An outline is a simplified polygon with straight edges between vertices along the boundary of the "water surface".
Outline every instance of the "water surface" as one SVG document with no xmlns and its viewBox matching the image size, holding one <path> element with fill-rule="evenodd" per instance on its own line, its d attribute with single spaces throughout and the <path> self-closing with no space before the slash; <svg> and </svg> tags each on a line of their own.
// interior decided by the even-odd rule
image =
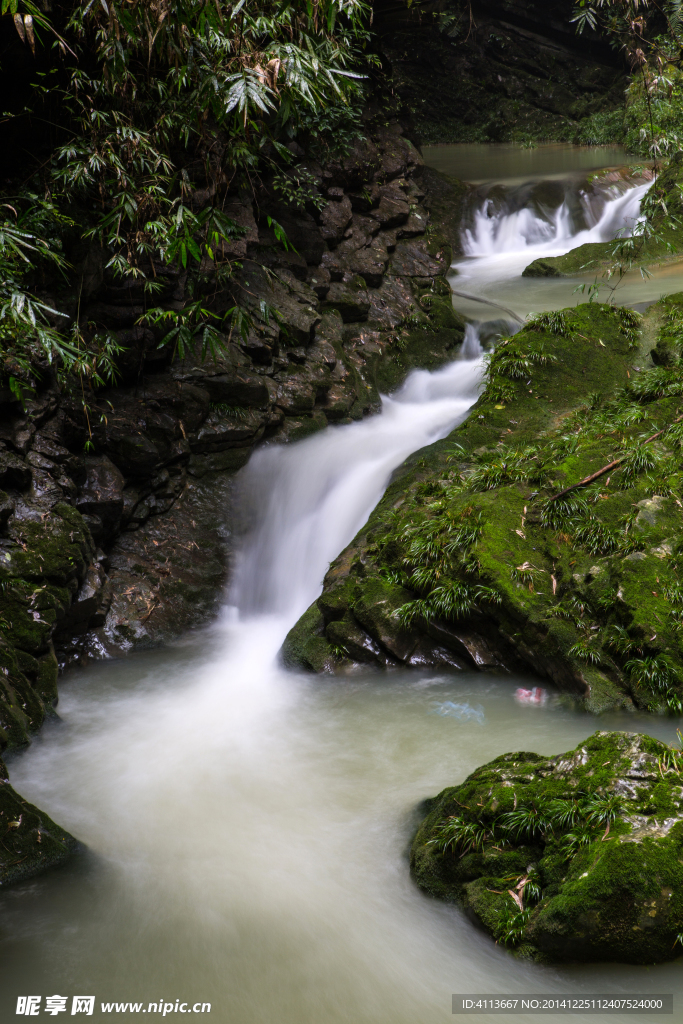
<svg viewBox="0 0 683 1024">
<path fill-rule="evenodd" d="M 463 144 L 424 145 L 422 151 L 425 163 L 439 171 L 472 183 L 493 182 L 512 185 L 533 179 L 558 179 L 625 164 L 645 164 L 644 158 L 629 154 L 622 146 L 577 146 L 567 143 L 549 143 L 527 148 L 512 144 Z"/>
</svg>

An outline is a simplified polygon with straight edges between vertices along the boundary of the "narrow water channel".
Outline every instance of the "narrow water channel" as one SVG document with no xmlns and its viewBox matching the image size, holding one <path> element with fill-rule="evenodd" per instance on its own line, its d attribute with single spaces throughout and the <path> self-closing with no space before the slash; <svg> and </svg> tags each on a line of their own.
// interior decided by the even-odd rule
<svg viewBox="0 0 683 1024">
<path fill-rule="evenodd" d="M 366 519 L 395 467 L 412 451 L 445 434 L 465 416 L 477 393 L 483 367 L 473 331 L 462 359 L 435 373 L 416 372 L 375 418 L 326 431 L 297 445 L 258 451 L 243 475 L 243 512 L 253 526 L 245 534 L 222 620 L 171 648 L 99 664 L 61 680 L 60 722 L 51 725 L 10 766 L 13 784 L 88 845 L 72 863 L 0 895 L 1 1021 L 13 1018 L 18 994 L 95 995 L 95 1019 L 110 1019 L 98 1008 L 102 1002 L 211 1003 L 210 1019 L 221 1024 L 433 1024 L 450 1020 L 452 992 L 683 992 L 679 963 L 649 969 L 612 965 L 549 968 L 523 963 L 495 945 L 458 910 L 425 898 L 410 881 L 406 856 L 419 800 L 463 779 L 475 766 L 507 750 L 525 748 L 549 754 L 570 748 L 596 728 L 641 729 L 671 741 L 676 722 L 636 714 L 595 718 L 565 710 L 553 694 L 543 707 L 520 707 L 513 697 L 519 678 L 406 672 L 331 680 L 288 673 L 278 667 L 276 653 L 290 625 L 319 591 L 325 568 Z M 440 713 L 448 701 L 472 708 L 463 721 Z M 470 255 L 472 286 L 486 258 Z M 120 1021 L 141 1019 L 131 1011 L 113 1014 Z"/>
</svg>

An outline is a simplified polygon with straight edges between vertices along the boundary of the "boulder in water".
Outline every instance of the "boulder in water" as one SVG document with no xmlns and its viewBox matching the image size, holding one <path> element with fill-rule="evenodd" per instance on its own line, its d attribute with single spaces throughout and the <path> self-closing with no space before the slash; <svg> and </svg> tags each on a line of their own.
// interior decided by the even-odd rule
<svg viewBox="0 0 683 1024">
<path fill-rule="evenodd" d="M 608 961 L 648 964 L 676 959 L 683 950 L 683 752 L 643 734 L 599 731 L 575 749 L 553 757 L 524 752 L 504 754 L 474 771 L 462 784 L 447 789 L 428 803 L 429 812 L 417 832 L 411 851 L 411 871 L 420 888 L 437 897 L 458 903 L 497 940 L 524 956 L 550 961 Z"/>
</svg>

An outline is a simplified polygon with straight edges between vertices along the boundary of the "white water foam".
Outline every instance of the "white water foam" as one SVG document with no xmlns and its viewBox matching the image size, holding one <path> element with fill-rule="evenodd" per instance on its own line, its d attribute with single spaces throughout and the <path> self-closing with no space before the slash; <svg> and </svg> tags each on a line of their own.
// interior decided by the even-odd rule
<svg viewBox="0 0 683 1024">
<path fill-rule="evenodd" d="M 465 255 L 482 257 L 522 252 L 528 261 L 538 255 L 559 255 L 574 247 L 591 242 L 604 242 L 613 239 L 618 233 L 632 233 L 639 217 L 642 198 L 652 185 L 648 183 L 620 192 L 596 206 L 584 192 L 580 196 L 583 218 L 589 227 L 577 230 L 576 221 L 566 200 L 554 211 L 541 215 L 528 206 L 513 212 L 494 212 L 494 203 L 487 199 L 475 213 L 472 228 L 465 228 L 462 234 L 462 242 Z"/>
<path fill-rule="evenodd" d="M 263 613 L 281 615 L 291 625 L 318 594 L 327 565 L 355 535 L 379 500 L 393 471 L 409 454 L 447 434 L 464 417 L 476 397 L 482 374 L 481 349 L 475 327 L 468 327 L 461 359 L 434 373 L 415 371 L 392 397 L 383 397 L 381 414 L 355 424 L 333 428 L 291 447 L 273 446 L 256 451 L 242 475 L 243 497 L 247 517 L 253 523 L 238 559 L 229 601 L 244 618 Z"/>
<path fill-rule="evenodd" d="M 640 217 L 640 203 L 652 183 L 646 183 L 623 192 L 615 188 L 611 198 L 579 195 L 578 204 L 565 201 L 554 211 L 539 211 L 528 206 L 514 211 L 501 211 L 490 199 L 484 201 L 461 231 L 464 257 L 454 263 L 456 295 L 462 295 L 455 303 L 465 314 L 474 317 L 482 317 L 482 301 L 492 303 L 492 312 L 496 307 L 512 309 L 522 320 L 532 311 L 562 308 L 585 300 L 585 296 L 576 293 L 578 279 L 521 277 L 523 270 L 536 259 L 561 255 L 585 243 L 602 242 L 631 234 Z M 620 285 L 620 302 L 625 303 L 651 300 L 659 295 L 662 288 L 654 279 L 650 285 L 643 284 L 638 274 L 638 280 L 633 286 L 627 278 Z M 466 293 L 478 300 L 468 302 Z M 611 296 L 607 285 L 605 300 Z"/>
</svg>

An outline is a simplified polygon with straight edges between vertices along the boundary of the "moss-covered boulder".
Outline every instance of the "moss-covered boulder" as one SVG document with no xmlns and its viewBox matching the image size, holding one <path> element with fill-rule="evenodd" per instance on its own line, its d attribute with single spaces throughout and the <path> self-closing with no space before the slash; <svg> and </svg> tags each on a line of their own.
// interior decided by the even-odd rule
<svg viewBox="0 0 683 1024">
<path fill-rule="evenodd" d="M 683 701 L 683 580 L 683 423 L 683 294 L 654 305 L 642 320 L 630 310 L 592 304 L 533 318 L 516 336 L 500 344 L 488 363 L 486 387 L 467 420 L 447 438 L 417 453 L 400 469 L 366 526 L 332 565 L 314 610 L 297 624 L 283 647 L 287 663 L 318 671 L 346 672 L 361 663 L 380 668 L 401 665 L 533 670 L 596 712 L 614 707 L 680 711 Z M 666 337 L 674 354 L 668 366 L 654 366 L 649 354 Z"/>
<path fill-rule="evenodd" d="M 79 589 L 95 556 L 93 540 L 81 513 L 66 503 L 60 502 L 47 512 L 29 510 L 25 516 L 14 515 L 9 518 L 0 558 L 0 751 L 27 744 L 31 733 L 38 729 L 57 701 L 57 680 L 58 668 L 52 643 L 53 636 L 69 614 L 76 615 Z"/>
<path fill-rule="evenodd" d="M 10 785 L 4 763 L 0 760 L 0 887 L 5 887 L 41 872 L 64 861 L 79 848 L 77 840 L 40 810 L 19 796 Z"/>
<path fill-rule="evenodd" d="M 415 836 L 411 853 L 411 871 L 419 886 L 433 896 L 458 903 L 497 940 L 526 956 L 556 961 L 611 961 L 646 964 L 676 959 L 683 951 L 683 752 L 642 734 L 599 731 L 573 750 L 550 758 L 527 752 L 508 753 L 477 769 L 462 784 L 447 789 L 427 803 L 428 813 Z"/>
</svg>

